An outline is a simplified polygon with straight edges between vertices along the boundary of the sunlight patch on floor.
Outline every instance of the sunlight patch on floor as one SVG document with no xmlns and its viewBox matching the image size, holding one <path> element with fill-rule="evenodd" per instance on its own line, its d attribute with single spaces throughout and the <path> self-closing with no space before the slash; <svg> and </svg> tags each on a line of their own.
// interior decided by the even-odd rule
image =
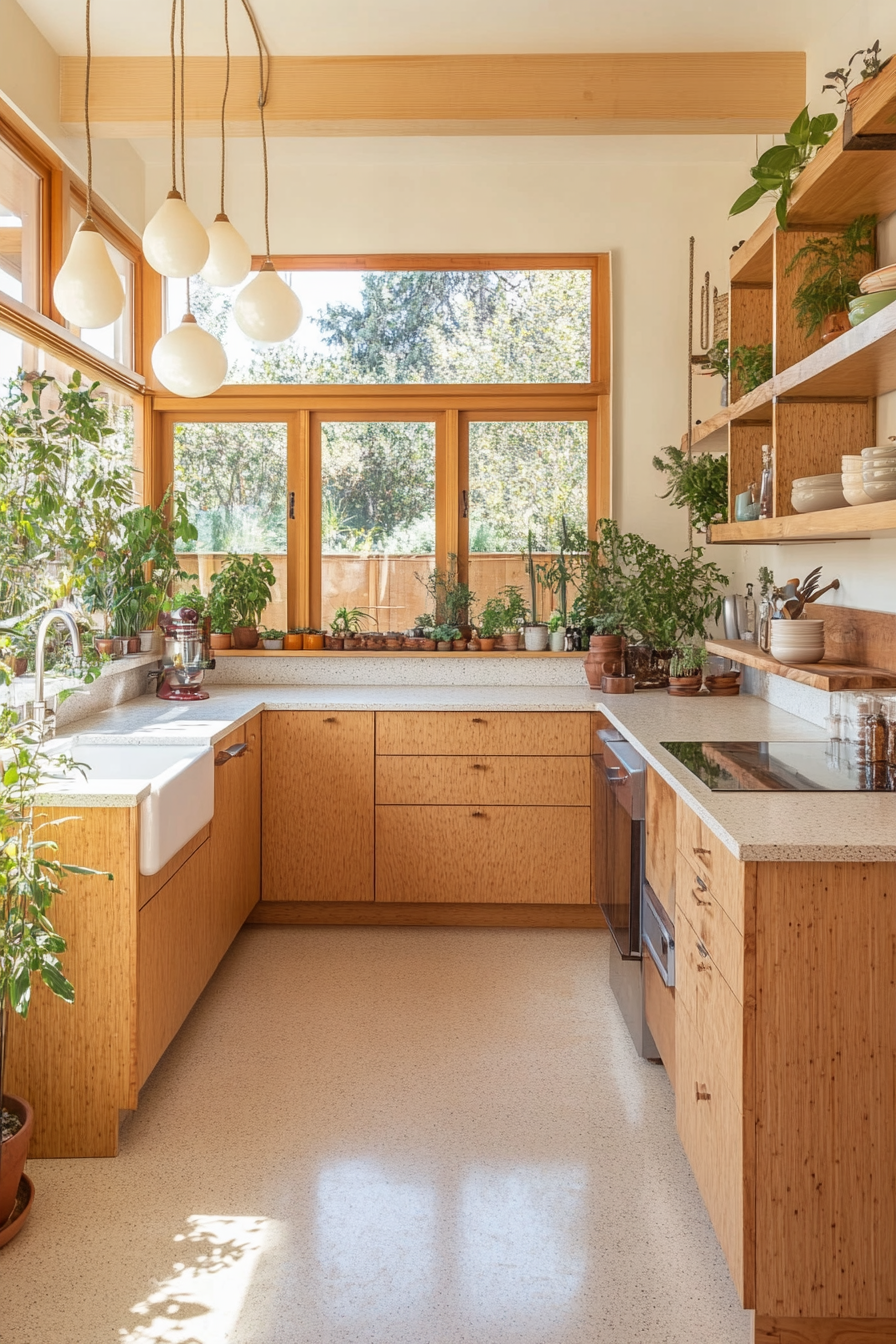
<svg viewBox="0 0 896 1344">
<path fill-rule="evenodd" d="M 120 1330 L 122 1344 L 226 1344 L 233 1336 L 255 1270 L 262 1253 L 273 1245 L 279 1225 L 266 1218 L 193 1215 L 186 1220 L 189 1230 L 174 1237 L 176 1257 L 170 1276 L 131 1310 L 140 1320 L 133 1328 Z"/>
</svg>

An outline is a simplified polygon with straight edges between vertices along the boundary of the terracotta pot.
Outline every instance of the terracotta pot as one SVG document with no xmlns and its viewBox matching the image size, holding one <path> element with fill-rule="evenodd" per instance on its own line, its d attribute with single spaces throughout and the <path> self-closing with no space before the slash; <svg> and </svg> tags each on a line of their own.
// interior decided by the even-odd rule
<svg viewBox="0 0 896 1344">
<path fill-rule="evenodd" d="M 285 635 L 283 644 L 284 650 L 293 651 L 299 651 L 303 649 L 305 636 L 300 633 L 290 632 Z"/>
<path fill-rule="evenodd" d="M 342 650 L 344 646 L 344 642 L 343 638 L 331 635 L 324 635 L 324 647 L 328 650 L 334 651 L 337 650 Z"/>
<path fill-rule="evenodd" d="M 848 311 L 844 310 L 825 317 L 823 321 L 822 328 L 821 343 L 825 344 L 851 330 Z"/>
<path fill-rule="evenodd" d="M 420 641 L 421 647 L 426 651 L 435 651 L 437 648 L 437 642 L 433 639 L 429 637 L 423 637 Z"/>
<path fill-rule="evenodd" d="M 723 688 L 737 684 L 740 678 L 740 672 L 730 672 L 728 673 L 713 675 L 707 675 L 705 679 L 705 683 L 709 689 L 718 688 Z"/>
<path fill-rule="evenodd" d="M 592 634 L 589 639 L 589 651 L 594 651 L 602 654 L 608 658 L 616 657 L 617 661 L 621 654 L 622 640 L 621 635 L 598 635 Z"/>
<path fill-rule="evenodd" d="M 259 638 L 257 626 L 250 626 L 246 627 L 234 626 L 232 633 L 233 648 L 246 650 L 258 647 Z"/>
<path fill-rule="evenodd" d="M 97 653 L 104 656 L 111 655 L 114 650 L 115 643 L 114 639 L 106 637 L 99 637 L 94 639 L 95 648 Z"/>
<path fill-rule="evenodd" d="M 454 651 L 466 651 L 468 641 L 463 637 L 452 641 L 452 647 Z"/>
<path fill-rule="evenodd" d="M 597 651 L 590 649 L 584 660 L 584 667 L 587 680 L 592 688 L 600 688 L 603 677 L 617 677 L 622 675 L 622 661 L 621 648 L 618 652 L 616 657 L 607 657 Z"/>
<path fill-rule="evenodd" d="M 437 651 L 443 652 L 452 651 L 453 646 L 451 641 L 438 641 L 436 644 Z"/>
<path fill-rule="evenodd" d="M 506 632 L 501 635 L 501 646 L 503 650 L 512 651 L 518 650 L 519 646 L 519 631 Z"/>
<path fill-rule="evenodd" d="M 126 653 L 129 655 L 133 655 L 138 654 L 141 650 L 141 640 L 139 634 L 128 638 L 126 642 Z"/>
<path fill-rule="evenodd" d="M 387 650 L 394 651 L 399 651 L 403 646 L 403 639 L 396 637 L 387 637 L 385 641 L 385 646 Z"/>
<path fill-rule="evenodd" d="M 480 651 L 485 652 L 489 652 L 494 650 L 496 642 L 495 637 L 484 637 L 480 636 L 479 641 Z"/>
<path fill-rule="evenodd" d="M 344 650 L 357 650 L 363 648 L 365 642 L 362 638 L 354 636 L 344 636 L 342 642 Z"/>
<path fill-rule="evenodd" d="M 209 637 L 210 647 L 217 650 L 225 650 L 232 648 L 232 633 L 212 632 Z"/>
<path fill-rule="evenodd" d="M 703 680 L 702 673 L 697 673 L 684 676 L 670 676 L 667 693 L 672 696 L 697 696 L 701 689 Z"/>
<path fill-rule="evenodd" d="M 635 689 L 635 678 L 631 675 L 624 676 L 604 676 L 601 681 L 600 688 L 603 694 L 624 694 L 633 693 Z"/>
<path fill-rule="evenodd" d="M 319 651 L 324 649 L 324 635 L 320 632 L 315 632 L 307 633 L 303 634 L 303 646 L 305 651 Z"/>
<path fill-rule="evenodd" d="M 23 1122 L 21 1128 L 2 1145 L 2 1159 L 0 1163 L 0 1229 L 13 1211 L 25 1164 L 33 1125 L 33 1112 L 28 1102 L 17 1096 L 5 1094 L 2 1099 L 2 1106 L 8 1111 L 17 1115 Z"/>
</svg>

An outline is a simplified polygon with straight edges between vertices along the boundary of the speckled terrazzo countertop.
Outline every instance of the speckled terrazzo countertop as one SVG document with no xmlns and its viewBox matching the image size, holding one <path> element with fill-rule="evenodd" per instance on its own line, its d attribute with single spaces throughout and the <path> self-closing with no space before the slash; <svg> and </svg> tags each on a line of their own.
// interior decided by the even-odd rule
<svg viewBox="0 0 896 1344">
<path fill-rule="evenodd" d="M 553 711 L 603 712 L 635 746 L 733 854 L 744 861 L 896 861 L 896 794 L 714 794 L 659 745 L 664 740 L 825 740 L 823 729 L 755 697 L 675 699 L 662 692 L 639 692 L 632 696 L 606 696 L 578 686 L 527 687 L 313 686 L 214 686 L 208 701 L 182 704 L 145 696 L 77 723 L 71 744 L 116 740 L 133 744 L 212 745 L 261 710 Z M 97 805 L 89 795 L 69 794 L 67 803 L 85 806 Z"/>
</svg>

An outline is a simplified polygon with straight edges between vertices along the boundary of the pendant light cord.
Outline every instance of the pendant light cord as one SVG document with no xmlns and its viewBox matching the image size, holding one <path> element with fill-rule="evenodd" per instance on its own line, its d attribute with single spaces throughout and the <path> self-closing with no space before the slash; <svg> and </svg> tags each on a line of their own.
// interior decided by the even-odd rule
<svg viewBox="0 0 896 1344">
<path fill-rule="evenodd" d="M 84 109 L 84 114 L 87 154 L 87 177 L 86 210 L 85 222 L 92 220 L 92 174 L 93 170 L 92 145 L 89 115 L 89 93 L 92 55 L 90 19 L 90 6 L 91 0 L 86 0 L 85 9 L 86 51 L 86 63 Z"/>
<path fill-rule="evenodd" d="M 171 89 L 171 163 L 172 191 L 177 191 L 176 140 L 177 111 L 176 100 L 176 63 L 175 40 L 177 5 L 177 0 L 172 0 L 170 28 Z"/>
<path fill-rule="evenodd" d="M 228 0 L 223 0 L 224 26 L 224 36 L 226 55 L 226 71 L 221 113 L 221 171 L 220 194 L 220 213 L 225 214 L 225 169 L 226 147 L 225 113 L 229 89 L 231 69 L 231 56 L 229 40 L 228 9 Z"/>
<path fill-rule="evenodd" d="M 184 37 L 185 15 L 185 6 L 186 0 L 180 0 L 180 138 L 181 160 L 181 184 L 182 196 L 186 203 L 187 197 L 185 171 L 185 44 Z"/>
<path fill-rule="evenodd" d="M 263 155 L 264 175 L 264 213 L 266 260 L 270 263 L 269 210 L 269 174 L 264 110 L 268 95 L 270 72 L 270 55 L 249 0 L 241 0 L 252 27 L 258 49 L 259 69 L 259 93 L 258 97 Z"/>
</svg>

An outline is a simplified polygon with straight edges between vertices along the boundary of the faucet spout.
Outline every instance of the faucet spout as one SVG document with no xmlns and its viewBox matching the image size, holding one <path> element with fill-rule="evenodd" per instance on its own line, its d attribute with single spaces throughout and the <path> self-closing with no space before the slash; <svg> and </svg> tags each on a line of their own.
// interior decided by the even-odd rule
<svg viewBox="0 0 896 1344">
<path fill-rule="evenodd" d="M 47 633 L 54 622 L 60 621 L 67 630 L 71 638 L 74 655 L 79 659 L 82 655 L 82 646 L 80 634 L 76 622 L 69 612 L 60 608 L 54 608 L 46 613 L 39 624 L 36 638 L 34 702 L 32 708 L 32 718 L 42 729 L 46 726 L 47 709 L 44 697 L 45 665 L 45 650 Z M 52 737 L 52 723 L 47 734 Z"/>
</svg>

